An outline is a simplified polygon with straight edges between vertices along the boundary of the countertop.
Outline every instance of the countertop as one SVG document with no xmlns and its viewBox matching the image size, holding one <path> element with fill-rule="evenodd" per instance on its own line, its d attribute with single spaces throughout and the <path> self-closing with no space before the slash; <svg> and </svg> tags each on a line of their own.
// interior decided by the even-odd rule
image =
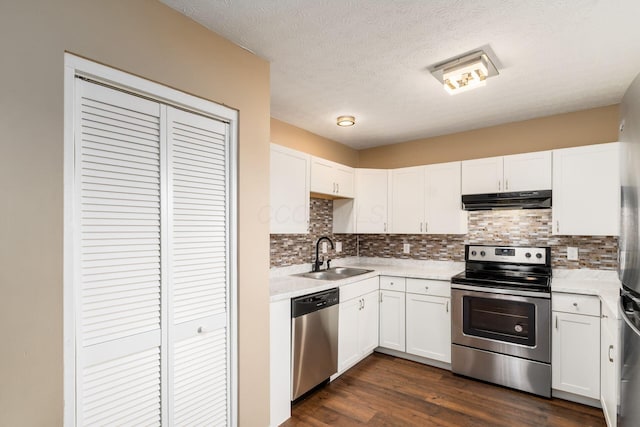
<svg viewBox="0 0 640 427">
<path fill-rule="evenodd" d="M 617 307 L 619 294 L 620 282 L 616 271 L 608 270 L 576 269 L 577 270 L 561 269 L 553 269 L 552 292 L 561 292 L 599 296 L 603 304 L 605 304 L 618 319 L 620 318 Z"/>
<path fill-rule="evenodd" d="M 332 266 L 339 266 L 352 267 L 373 270 L 372 272 L 336 281 L 327 281 L 311 279 L 292 275 L 310 270 L 310 264 L 285 268 L 273 272 L 270 281 L 270 301 L 273 302 L 346 285 L 370 278 L 382 275 L 448 281 L 455 275 L 464 270 L 464 262 L 435 261 L 393 260 L 377 258 L 352 258 L 338 259 L 332 262 Z"/>
<path fill-rule="evenodd" d="M 310 271 L 310 264 L 281 268 L 272 270 L 270 281 L 270 301 L 274 302 L 297 297 L 303 295 L 350 284 L 373 277 L 386 275 L 391 276 L 450 281 L 451 277 L 464 270 L 464 262 L 401 260 L 396 260 L 380 258 L 353 257 L 334 260 L 332 265 L 367 269 L 374 271 L 338 281 L 328 281 L 312 279 L 291 275 Z M 553 269 L 552 292 L 563 292 L 598 296 L 619 319 L 617 308 L 620 284 L 616 271 L 606 270 L 578 269 Z"/>
</svg>

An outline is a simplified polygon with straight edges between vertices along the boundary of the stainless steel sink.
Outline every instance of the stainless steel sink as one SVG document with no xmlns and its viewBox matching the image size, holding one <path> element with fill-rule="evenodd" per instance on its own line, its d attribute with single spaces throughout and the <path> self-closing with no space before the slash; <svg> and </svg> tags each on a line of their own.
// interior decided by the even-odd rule
<svg viewBox="0 0 640 427">
<path fill-rule="evenodd" d="M 362 269 L 358 268 L 342 267 L 336 267 L 326 270 L 321 270 L 321 271 L 296 274 L 297 276 L 319 280 L 325 280 L 332 281 L 339 280 L 351 277 L 368 273 L 374 271 L 372 270 Z"/>
</svg>

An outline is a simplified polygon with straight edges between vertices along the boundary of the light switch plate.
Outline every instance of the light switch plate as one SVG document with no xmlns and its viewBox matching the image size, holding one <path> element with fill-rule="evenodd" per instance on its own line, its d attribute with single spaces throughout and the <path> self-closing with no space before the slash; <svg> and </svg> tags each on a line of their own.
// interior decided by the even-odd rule
<svg viewBox="0 0 640 427">
<path fill-rule="evenodd" d="M 567 259 L 571 261 L 577 261 L 579 258 L 578 252 L 578 248 L 576 247 L 567 247 Z"/>
<path fill-rule="evenodd" d="M 327 253 L 328 249 L 327 242 L 322 242 L 322 253 Z"/>
<path fill-rule="evenodd" d="M 336 242 L 335 245 L 335 251 L 338 253 L 342 252 L 342 242 Z"/>
<path fill-rule="evenodd" d="M 406 243 L 404 244 L 403 245 L 403 253 L 408 254 L 410 253 L 410 244 Z"/>
</svg>

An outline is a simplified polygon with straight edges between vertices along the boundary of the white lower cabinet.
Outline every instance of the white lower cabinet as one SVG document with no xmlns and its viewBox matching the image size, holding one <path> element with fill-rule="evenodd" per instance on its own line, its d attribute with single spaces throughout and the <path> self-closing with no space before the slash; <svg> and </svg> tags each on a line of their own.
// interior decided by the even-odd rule
<svg viewBox="0 0 640 427">
<path fill-rule="evenodd" d="M 406 352 L 415 355 L 448 363 L 451 363 L 451 331 L 450 298 L 445 297 L 406 293 Z"/>
<path fill-rule="evenodd" d="M 291 306 L 290 299 L 270 303 L 270 416 L 270 426 L 278 426 L 290 417 L 291 401 Z"/>
<path fill-rule="evenodd" d="M 379 346 L 386 348 L 404 352 L 405 350 L 405 295 L 404 291 L 393 291 L 384 289 L 380 291 L 380 301 Z"/>
<path fill-rule="evenodd" d="M 552 389 L 594 399 L 600 399 L 600 301 L 598 297 L 594 296 L 566 294 L 553 294 L 552 299 Z"/>
<path fill-rule="evenodd" d="M 600 400 L 603 410 L 606 422 L 609 427 L 615 427 L 617 423 L 618 380 L 619 366 L 619 343 L 619 323 L 614 314 L 604 303 L 602 308 L 601 329 L 601 368 L 600 375 L 601 381 Z"/>
<path fill-rule="evenodd" d="M 378 284 L 378 278 L 376 277 L 341 287 L 340 292 L 341 301 L 339 311 L 338 373 L 340 374 L 361 360 L 378 346 L 378 316 L 379 310 L 378 301 L 379 297 Z"/>
</svg>

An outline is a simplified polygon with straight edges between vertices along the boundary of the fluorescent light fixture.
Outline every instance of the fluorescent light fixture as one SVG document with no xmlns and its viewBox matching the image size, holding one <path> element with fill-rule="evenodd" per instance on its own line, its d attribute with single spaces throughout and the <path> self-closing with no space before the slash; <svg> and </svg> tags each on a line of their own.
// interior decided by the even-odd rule
<svg viewBox="0 0 640 427">
<path fill-rule="evenodd" d="M 348 116 L 344 115 L 346 116 L 341 116 L 337 117 L 337 125 L 342 127 L 346 127 L 353 126 L 355 123 L 355 117 L 353 116 Z"/>
<path fill-rule="evenodd" d="M 479 87 L 486 86 L 486 80 L 488 77 L 498 75 L 498 71 L 486 54 L 482 50 L 471 54 L 462 56 L 438 65 L 434 67 L 432 73 L 438 80 L 442 82 L 445 90 L 452 95 L 468 91 Z"/>
</svg>

